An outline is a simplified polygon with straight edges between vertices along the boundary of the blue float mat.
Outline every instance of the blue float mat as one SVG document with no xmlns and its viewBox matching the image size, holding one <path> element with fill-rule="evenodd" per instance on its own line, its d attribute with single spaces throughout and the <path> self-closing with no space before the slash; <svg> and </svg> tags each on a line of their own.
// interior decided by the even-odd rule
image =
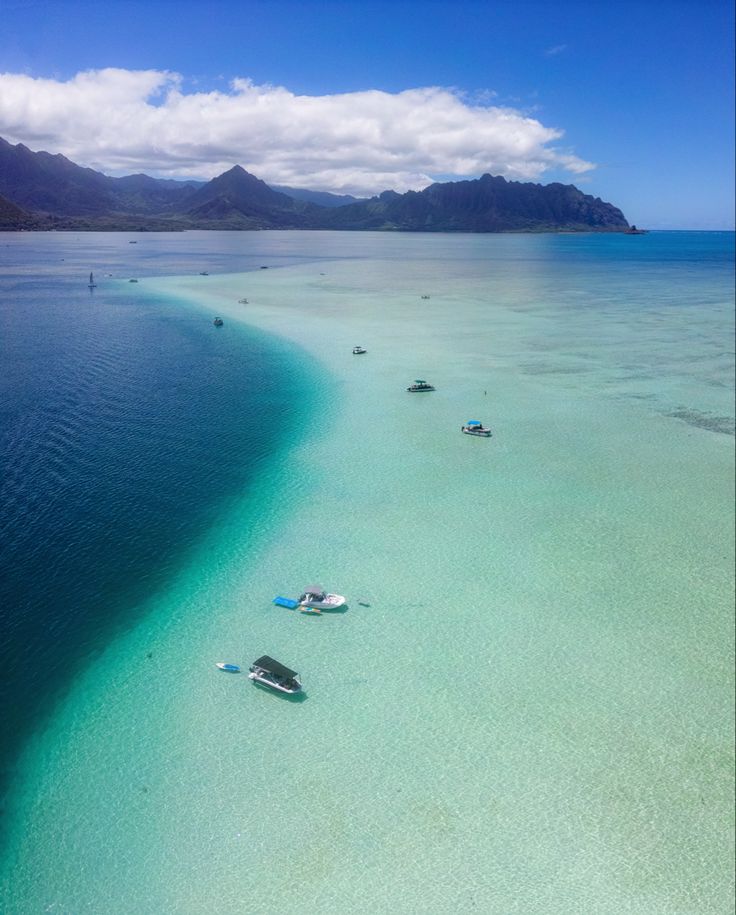
<svg viewBox="0 0 736 915">
<path fill-rule="evenodd" d="M 295 609 L 299 606 L 299 602 L 295 600 L 279 596 L 277 596 L 272 601 L 275 605 L 291 609 Z"/>
</svg>

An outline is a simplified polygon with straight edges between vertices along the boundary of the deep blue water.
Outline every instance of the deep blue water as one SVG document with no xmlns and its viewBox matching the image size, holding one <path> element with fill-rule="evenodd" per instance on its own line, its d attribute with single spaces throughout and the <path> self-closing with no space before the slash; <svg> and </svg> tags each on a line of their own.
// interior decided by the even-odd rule
<svg viewBox="0 0 736 915">
<path fill-rule="evenodd" d="M 0 709 L 0 788 L 4 788 L 26 735 L 48 715 L 77 672 L 138 618 L 147 599 L 170 580 L 231 500 L 241 495 L 264 462 L 278 449 L 309 408 L 306 400 L 293 397 L 300 381 L 291 362 L 288 388 L 280 384 L 288 355 L 277 342 L 233 323 L 215 329 L 210 316 L 141 294 L 143 288 L 116 283 L 108 277 L 197 272 L 201 269 L 254 269 L 263 258 L 262 252 L 240 256 L 239 250 L 220 251 L 239 236 L 149 236 L 130 247 L 130 235 L 0 235 L 0 627 Z M 99 287 L 87 289 L 89 269 L 94 269 Z M 269 265 L 280 262 L 272 251 Z"/>
</svg>

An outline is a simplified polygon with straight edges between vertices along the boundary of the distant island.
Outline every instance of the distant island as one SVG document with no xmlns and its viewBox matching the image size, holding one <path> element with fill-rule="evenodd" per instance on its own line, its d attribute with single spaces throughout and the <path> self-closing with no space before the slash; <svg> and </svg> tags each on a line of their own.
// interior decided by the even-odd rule
<svg viewBox="0 0 736 915">
<path fill-rule="evenodd" d="M 477 179 L 433 184 L 423 190 L 400 194 L 390 190 L 368 199 L 288 187 L 272 187 L 237 165 L 207 183 L 154 178 L 141 174 L 117 178 L 77 165 L 62 155 L 32 151 L 23 144 L 12 145 L 0 137 L 0 230 L 23 231 L 78 230 L 113 231 L 180 231 L 190 229 L 244 230 L 273 229 L 310 229 L 445 232 L 621 232 L 640 235 L 643 231 L 630 227 L 621 210 L 570 185 L 522 183 L 486 174 Z"/>
</svg>

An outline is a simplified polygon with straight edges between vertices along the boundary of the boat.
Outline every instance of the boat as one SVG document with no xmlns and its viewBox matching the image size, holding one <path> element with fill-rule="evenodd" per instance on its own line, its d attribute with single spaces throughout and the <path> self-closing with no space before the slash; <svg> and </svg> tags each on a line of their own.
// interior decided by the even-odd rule
<svg viewBox="0 0 736 915">
<path fill-rule="evenodd" d="M 240 304 L 248 304 L 248 300 L 247 298 L 243 298 L 237 301 Z"/>
<path fill-rule="evenodd" d="M 416 379 L 414 383 L 407 388 L 407 391 L 411 392 L 428 391 L 433 391 L 436 389 L 430 384 L 424 380 Z"/>
<path fill-rule="evenodd" d="M 336 594 L 327 592 L 319 585 L 311 585 L 304 589 L 304 593 L 300 596 L 299 601 L 300 607 L 306 609 L 319 611 L 337 609 L 345 605 L 346 601 L 346 597 Z"/>
<path fill-rule="evenodd" d="M 366 349 L 360 346 L 355 346 L 352 351 L 353 354 L 364 354 L 368 351 Z"/>
<path fill-rule="evenodd" d="M 290 669 L 268 656 L 262 656 L 250 665 L 248 677 L 253 681 L 281 692 L 292 694 L 300 692 L 302 688 L 301 683 L 298 678 L 298 673 Z"/>
<path fill-rule="evenodd" d="M 240 672 L 241 668 L 237 665 L 224 662 L 216 662 L 216 666 L 221 670 L 233 673 Z"/>
<path fill-rule="evenodd" d="M 130 239 L 129 244 L 137 244 L 137 241 L 135 240 L 131 240 Z"/>
<path fill-rule="evenodd" d="M 138 283 L 138 279 L 132 278 L 130 280 L 129 278 L 129 283 Z"/>
<path fill-rule="evenodd" d="M 94 281 L 93 273 L 91 272 L 90 271 L 88 287 L 91 288 L 96 288 L 96 284 Z"/>
<path fill-rule="evenodd" d="M 424 294 L 420 297 L 424 300 L 426 300 L 430 299 L 430 295 Z"/>
<path fill-rule="evenodd" d="M 213 322 L 214 326 L 218 327 L 223 326 L 224 322 L 220 317 L 215 317 L 214 321 Z"/>
<path fill-rule="evenodd" d="M 207 271 L 201 271 L 199 275 L 203 276 L 207 276 L 209 275 Z"/>
<path fill-rule="evenodd" d="M 466 424 L 461 427 L 461 431 L 466 434 L 482 437 L 490 437 L 492 433 L 491 429 L 483 426 L 481 422 L 474 420 L 469 420 Z"/>
</svg>

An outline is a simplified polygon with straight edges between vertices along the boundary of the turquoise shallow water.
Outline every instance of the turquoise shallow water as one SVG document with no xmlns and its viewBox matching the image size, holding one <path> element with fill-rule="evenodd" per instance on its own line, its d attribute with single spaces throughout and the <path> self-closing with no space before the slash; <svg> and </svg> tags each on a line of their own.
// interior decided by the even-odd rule
<svg viewBox="0 0 736 915">
<path fill-rule="evenodd" d="M 2 900 L 7 912 L 261 912 L 278 907 L 313 912 L 444 912 L 460 908 L 492 912 L 701 913 L 732 909 L 733 625 L 733 235 L 664 233 L 638 237 L 353 235 L 282 233 L 276 239 L 289 262 L 266 271 L 141 280 L 134 293 L 145 303 L 163 296 L 183 314 L 224 315 L 226 333 L 239 319 L 283 339 L 306 382 L 285 373 L 282 384 L 300 404 L 307 385 L 316 407 L 239 501 L 235 500 L 164 591 L 152 597 L 140 622 L 77 679 L 67 700 L 27 748 L 8 811 L 10 837 Z M 214 660 L 248 662 L 265 651 L 301 671 L 307 698 L 299 704 L 253 689 L 244 678 L 219 676 Z M 313 578 L 349 597 L 348 612 L 309 618 L 270 605 L 274 593 L 295 594 Z M 486 442 L 459 434 L 469 417 L 491 423 L 495 436 Z M 437 385 L 432 395 L 408 395 L 404 387 L 417 376 Z M 366 345 L 367 356 L 350 355 L 355 343 Z"/>
</svg>

